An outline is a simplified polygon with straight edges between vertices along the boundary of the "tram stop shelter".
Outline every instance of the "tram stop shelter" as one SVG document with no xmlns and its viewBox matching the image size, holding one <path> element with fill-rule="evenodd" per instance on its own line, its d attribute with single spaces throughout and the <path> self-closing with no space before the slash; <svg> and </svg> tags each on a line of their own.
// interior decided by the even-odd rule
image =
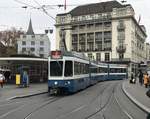
<svg viewBox="0 0 150 119">
<path fill-rule="evenodd" d="M 18 74 L 22 75 L 23 71 L 26 71 L 30 80 L 30 84 L 31 83 L 46 82 L 48 78 L 48 59 L 36 57 L 32 57 L 18 56 L 20 57 L 16 56 L 18 57 L 0 57 L 0 69 L 3 73 L 8 84 L 9 83 L 14 83 L 15 85 L 16 78 L 16 74 Z"/>
</svg>

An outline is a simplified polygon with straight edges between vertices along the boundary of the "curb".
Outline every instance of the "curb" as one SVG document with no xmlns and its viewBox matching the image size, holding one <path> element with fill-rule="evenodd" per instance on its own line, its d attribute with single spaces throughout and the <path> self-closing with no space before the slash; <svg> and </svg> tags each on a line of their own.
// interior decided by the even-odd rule
<svg viewBox="0 0 150 119">
<path fill-rule="evenodd" d="M 150 108 L 148 108 L 144 105 L 138 101 L 136 100 L 138 99 L 136 99 L 129 94 L 126 90 L 124 86 L 124 81 L 122 84 L 122 89 L 125 95 L 135 104 L 141 109 L 145 112 L 148 113 L 150 113 Z"/>
<path fill-rule="evenodd" d="M 6 99 L 6 100 L 10 100 L 22 98 L 25 98 L 34 96 L 48 93 L 47 91 L 43 91 L 45 92 L 36 93 L 25 95 L 14 96 Z"/>
</svg>

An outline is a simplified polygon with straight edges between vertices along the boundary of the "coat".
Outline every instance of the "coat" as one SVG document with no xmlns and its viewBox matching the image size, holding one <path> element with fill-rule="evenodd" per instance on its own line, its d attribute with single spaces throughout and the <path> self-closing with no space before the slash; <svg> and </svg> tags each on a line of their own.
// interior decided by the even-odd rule
<svg viewBox="0 0 150 119">
<path fill-rule="evenodd" d="M 2 74 L 0 74 L 0 83 L 3 83 L 5 79 L 4 75 Z"/>
<path fill-rule="evenodd" d="M 147 84 L 148 84 L 149 80 L 149 76 L 148 75 L 144 75 L 144 85 Z"/>
</svg>

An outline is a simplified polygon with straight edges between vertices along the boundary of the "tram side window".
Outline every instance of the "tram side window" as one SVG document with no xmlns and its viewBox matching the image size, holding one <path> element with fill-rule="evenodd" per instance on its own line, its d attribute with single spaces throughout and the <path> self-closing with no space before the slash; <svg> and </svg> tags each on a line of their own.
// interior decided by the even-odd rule
<svg viewBox="0 0 150 119">
<path fill-rule="evenodd" d="M 73 74 L 73 65 L 72 61 L 66 61 L 65 64 L 65 74 L 63 74 L 67 77 L 74 75 Z"/>
<path fill-rule="evenodd" d="M 100 73 L 108 73 L 108 68 L 102 67 Z"/>
<path fill-rule="evenodd" d="M 78 70 L 78 63 L 76 62 L 74 62 L 74 74 L 77 75 L 79 71 Z"/>
<path fill-rule="evenodd" d="M 53 76 L 62 76 L 63 66 L 63 62 L 61 61 L 51 61 L 50 64 L 50 75 Z"/>
<path fill-rule="evenodd" d="M 127 73 L 127 69 L 124 69 L 124 73 Z"/>
<path fill-rule="evenodd" d="M 117 73 L 117 70 L 114 68 L 110 68 L 110 73 Z"/>
</svg>

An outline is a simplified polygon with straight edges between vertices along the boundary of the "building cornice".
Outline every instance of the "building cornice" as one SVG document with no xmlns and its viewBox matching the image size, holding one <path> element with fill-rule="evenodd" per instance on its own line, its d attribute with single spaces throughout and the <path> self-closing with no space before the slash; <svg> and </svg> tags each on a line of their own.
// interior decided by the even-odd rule
<svg viewBox="0 0 150 119">
<path fill-rule="evenodd" d="M 134 22 L 136 25 L 137 27 L 138 25 L 138 27 L 142 33 L 143 33 L 146 38 L 147 36 L 147 35 L 143 30 L 136 20 L 133 16 L 126 16 L 122 17 L 123 16 L 120 17 L 112 18 L 112 20 L 124 19 L 127 18 L 127 19 L 131 18 Z"/>
</svg>

